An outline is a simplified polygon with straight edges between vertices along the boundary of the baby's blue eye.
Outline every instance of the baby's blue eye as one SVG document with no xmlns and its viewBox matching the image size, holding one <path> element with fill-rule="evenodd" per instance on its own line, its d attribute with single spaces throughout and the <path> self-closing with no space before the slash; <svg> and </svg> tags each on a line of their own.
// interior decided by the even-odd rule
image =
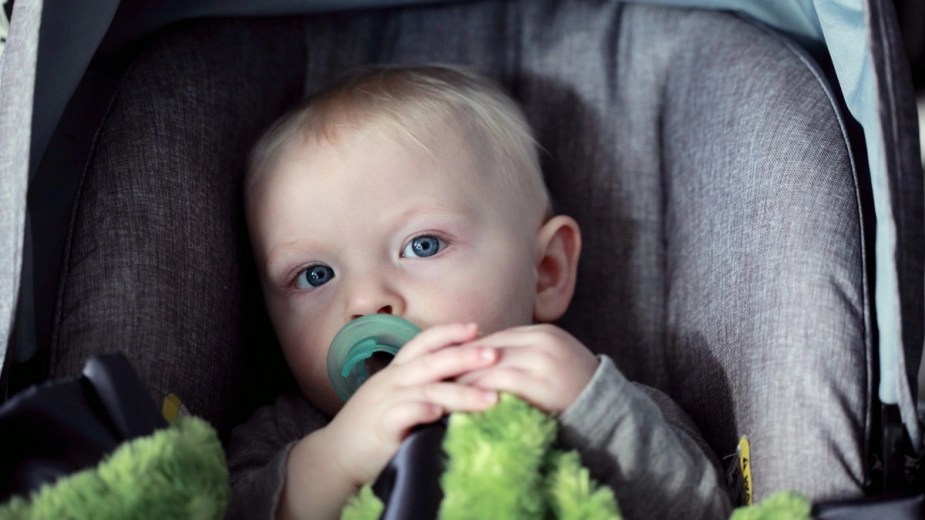
<svg viewBox="0 0 925 520">
<path fill-rule="evenodd" d="M 295 284 L 297 289 L 307 289 L 321 286 L 333 279 L 335 275 L 333 271 L 330 267 L 323 265 L 314 265 L 305 269 L 298 273 Z"/>
<path fill-rule="evenodd" d="M 412 239 L 405 247 L 401 253 L 401 257 L 416 257 L 423 258 L 433 256 L 445 247 L 446 243 L 435 236 L 429 235 L 424 235 Z"/>
</svg>

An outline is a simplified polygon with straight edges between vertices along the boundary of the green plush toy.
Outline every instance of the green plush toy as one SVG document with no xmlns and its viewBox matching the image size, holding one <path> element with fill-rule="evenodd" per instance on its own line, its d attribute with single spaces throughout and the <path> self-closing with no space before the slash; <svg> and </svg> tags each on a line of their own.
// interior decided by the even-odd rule
<svg viewBox="0 0 925 520">
<path fill-rule="evenodd" d="M 208 423 L 195 417 L 181 417 L 169 427 L 159 430 L 150 435 L 125 442 L 95 467 L 70 475 L 39 489 L 27 498 L 15 498 L 0 507 L 0 519 L 199 519 L 217 519 L 223 516 L 230 495 L 229 478 L 223 450 L 217 435 Z"/>
<path fill-rule="evenodd" d="M 508 394 L 502 394 L 498 404 L 483 413 L 456 413 L 451 415 L 443 446 L 448 457 L 441 483 L 444 495 L 439 512 L 440 520 L 485 519 L 542 519 L 550 517 L 564 519 L 621 519 L 613 491 L 594 482 L 574 451 L 565 452 L 554 448 L 557 426 L 555 420 L 520 399 Z M 342 515 L 343 520 L 371 520 L 379 517 L 384 507 L 368 485 L 347 506 Z"/>
<path fill-rule="evenodd" d="M 614 519 L 622 518 L 611 489 L 597 484 L 583 467 L 576 452 L 555 449 L 556 421 L 514 396 L 502 395 L 499 404 L 483 413 L 451 415 L 443 446 L 449 460 L 441 482 L 444 494 L 439 513 L 439 519 Z M 0 507 L 0 519 L 217 519 L 223 515 L 230 495 L 228 471 L 221 445 L 213 429 L 204 421 L 194 417 L 179 417 L 172 426 L 123 444 L 96 466 L 46 485 L 27 498 L 15 498 Z M 780 493 L 753 507 L 740 508 L 733 513 L 732 520 L 809 520 L 810 504 L 795 494 Z M 378 519 L 385 507 L 366 485 L 344 510 L 342 518 L 349 520 Z"/>
<path fill-rule="evenodd" d="M 444 494 L 438 516 L 442 520 L 487 519 L 510 520 L 550 518 L 576 520 L 620 519 L 621 515 L 612 490 L 595 482 L 581 463 L 577 452 L 557 449 L 554 444 L 557 427 L 555 420 L 518 398 L 503 393 L 498 404 L 485 412 L 451 414 L 443 445 L 448 462 L 440 483 Z M 737 509 L 732 516 L 732 520 L 809 520 L 810 504 L 804 498 L 788 493 L 782 493 L 768 498 L 759 505 Z M 371 520 L 379 518 L 385 507 L 368 484 L 349 502 L 342 515 L 342 520 Z"/>
</svg>

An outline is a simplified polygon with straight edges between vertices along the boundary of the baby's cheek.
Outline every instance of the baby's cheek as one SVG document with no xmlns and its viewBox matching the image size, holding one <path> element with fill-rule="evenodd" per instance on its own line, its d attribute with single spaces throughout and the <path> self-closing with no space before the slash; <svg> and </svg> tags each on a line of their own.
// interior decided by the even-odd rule
<svg viewBox="0 0 925 520">
<path fill-rule="evenodd" d="M 301 345 L 287 355 L 288 364 L 304 396 L 316 407 L 325 413 L 333 416 L 343 404 L 336 394 L 327 376 L 326 361 L 327 349 L 310 348 L 306 345 Z"/>
<path fill-rule="evenodd" d="M 479 324 L 482 334 L 486 334 L 512 327 L 531 324 L 532 306 L 528 306 L 524 299 L 516 297 L 509 291 L 509 287 L 502 287 L 489 297 L 475 297 L 470 300 L 473 304 L 467 309 L 471 317 L 468 321 L 474 321 Z"/>
<path fill-rule="evenodd" d="M 278 331 L 279 340 L 289 366 L 300 385 L 309 384 L 313 386 L 318 386 L 326 380 L 326 358 L 327 346 L 320 343 L 322 341 L 319 334 L 317 334 L 307 326 L 291 326 L 285 332 Z"/>
</svg>

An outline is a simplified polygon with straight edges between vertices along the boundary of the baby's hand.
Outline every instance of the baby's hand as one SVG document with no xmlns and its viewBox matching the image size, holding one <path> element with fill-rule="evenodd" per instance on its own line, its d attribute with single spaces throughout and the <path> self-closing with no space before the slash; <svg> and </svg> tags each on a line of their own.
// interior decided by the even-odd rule
<svg viewBox="0 0 925 520">
<path fill-rule="evenodd" d="M 489 346 L 473 348 L 459 346 L 476 338 L 479 330 L 475 324 L 453 324 L 433 327 L 421 333 L 401 348 L 391 363 L 365 382 L 347 402 L 325 429 L 325 434 L 331 443 L 331 454 L 355 486 L 373 481 L 398 449 L 401 442 L 415 426 L 436 421 L 447 412 L 484 410 L 496 402 L 498 394 L 494 390 L 469 386 L 452 380 L 467 372 L 487 368 L 498 360 L 498 352 Z"/>
<path fill-rule="evenodd" d="M 487 348 L 496 349 L 501 359 L 490 366 L 464 374 L 456 380 L 461 383 L 487 389 L 510 392 L 551 413 L 560 413 L 573 403 L 593 376 L 599 360 L 580 342 L 562 329 L 552 325 L 542 324 L 507 329 L 473 341 L 465 347 Z"/>
</svg>

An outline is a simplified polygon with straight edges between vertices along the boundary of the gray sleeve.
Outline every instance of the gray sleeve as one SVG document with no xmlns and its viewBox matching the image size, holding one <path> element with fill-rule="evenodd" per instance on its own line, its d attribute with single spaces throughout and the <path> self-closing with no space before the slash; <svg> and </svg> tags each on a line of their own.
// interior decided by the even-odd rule
<svg viewBox="0 0 925 520">
<path fill-rule="evenodd" d="M 245 423 L 232 430 L 227 452 L 232 491 L 231 498 L 225 517 L 229 519 L 274 519 L 285 478 L 287 458 L 291 447 L 303 437 L 327 424 L 325 416 L 315 409 L 300 395 L 283 395 L 272 405 L 261 408 Z"/>
<path fill-rule="evenodd" d="M 602 355 L 600 365 L 589 383 L 573 404 L 560 415 L 560 440 L 563 446 L 576 449 L 593 476 L 613 489 L 621 510 L 627 518 L 696 519 L 728 518 L 731 511 L 730 498 L 724 486 L 716 457 L 701 438 L 692 422 L 674 402 L 656 390 L 629 382 L 617 369 L 611 359 Z"/>
</svg>

